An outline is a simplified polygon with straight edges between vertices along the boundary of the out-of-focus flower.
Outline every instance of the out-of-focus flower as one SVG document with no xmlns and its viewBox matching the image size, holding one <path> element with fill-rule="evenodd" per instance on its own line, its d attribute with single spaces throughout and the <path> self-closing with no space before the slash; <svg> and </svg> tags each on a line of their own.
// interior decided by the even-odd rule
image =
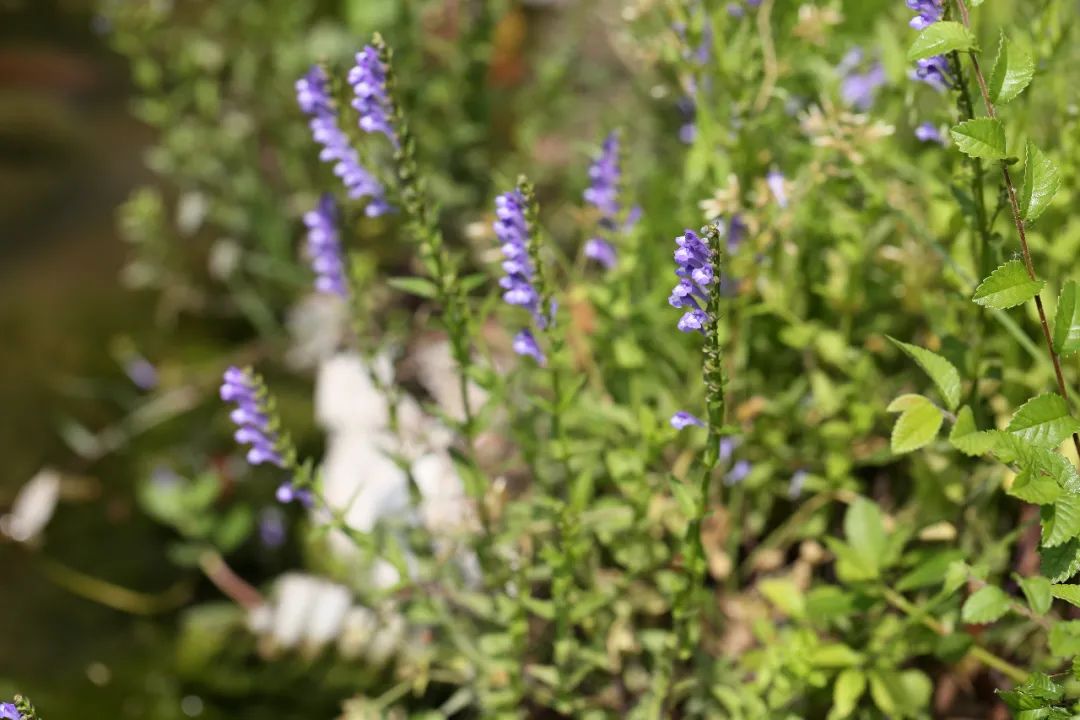
<svg viewBox="0 0 1080 720">
<path fill-rule="evenodd" d="M 231 421 L 239 427 L 234 436 L 238 443 L 250 446 L 246 456 L 249 463 L 253 465 L 268 463 L 283 467 L 284 461 L 276 446 L 278 438 L 276 433 L 271 428 L 261 384 L 250 371 L 232 366 L 225 371 L 219 397 L 224 401 L 233 403 L 237 406 L 230 414 Z"/>
<path fill-rule="evenodd" d="M 788 490 L 788 497 L 791 499 L 796 499 L 801 495 L 805 482 L 808 477 L 808 473 L 804 470 L 800 469 L 793 474 L 790 480 Z"/>
<path fill-rule="evenodd" d="M 842 76 L 841 85 L 841 96 L 845 103 L 862 111 L 868 110 L 872 105 L 878 89 L 886 80 L 883 66 L 880 61 L 875 61 L 866 69 L 862 71 L 857 70 L 863 65 L 863 51 L 859 48 L 853 48 L 842 60 L 837 67 L 837 73 Z"/>
<path fill-rule="evenodd" d="M 752 467 L 750 463 L 746 460 L 738 460 L 724 478 L 724 483 L 729 486 L 733 486 L 742 482 L 750 474 Z"/>
<path fill-rule="evenodd" d="M 916 127 L 914 133 L 916 138 L 923 142 L 931 142 L 938 143 L 944 146 L 946 142 L 944 137 L 937 126 L 930 122 L 925 122 Z"/>
<path fill-rule="evenodd" d="M 717 188 L 711 197 L 701 201 L 699 206 L 703 213 L 707 222 L 713 222 L 718 218 L 738 212 L 740 205 L 740 184 L 737 176 L 733 173 L 728 175 L 728 182 L 726 186 Z"/>
<path fill-rule="evenodd" d="M 369 44 L 356 54 L 356 64 L 348 73 L 348 83 L 352 86 L 355 97 L 351 105 L 359 112 L 359 127 L 369 133 L 383 133 L 397 146 L 397 137 L 390 121 L 392 107 L 386 85 L 386 68 L 380 58 L 379 52 Z"/>
<path fill-rule="evenodd" d="M 896 130 L 893 126 L 881 121 L 872 121 L 867 114 L 858 114 L 838 109 L 826 100 L 820 105 L 812 105 L 799 116 L 801 129 L 815 146 L 833 149 L 841 153 L 852 163 L 858 165 L 865 161 L 864 149 L 875 145 L 877 141 L 892 134 Z"/>
<path fill-rule="evenodd" d="M 59 500 L 61 480 L 59 473 L 46 467 L 34 475 L 17 493 L 10 512 L 0 518 L 0 531 L 16 542 L 28 543 L 32 541 L 40 535 L 52 517 Z"/>
<path fill-rule="evenodd" d="M 594 260 L 610 270 L 617 264 L 617 255 L 615 249 L 610 243 L 603 239 L 598 237 L 594 237 L 587 241 L 584 248 L 584 255 L 588 258 Z"/>
<path fill-rule="evenodd" d="M 913 80 L 925 83 L 940 92 L 944 92 L 953 86 L 954 82 L 948 60 L 943 54 L 918 60 L 915 68 L 910 71 L 909 77 Z"/>
<path fill-rule="evenodd" d="M 347 188 L 348 196 L 353 199 L 369 198 L 365 213 L 369 216 L 378 216 L 389 212 L 391 208 L 385 199 L 385 191 L 377 179 L 361 165 L 357 151 L 351 145 L 345 132 L 340 128 L 335 108 L 327 87 L 327 77 L 321 66 L 316 65 L 311 68 L 307 74 L 296 83 L 297 101 L 302 111 L 311 117 L 310 126 L 314 140 L 323 147 L 319 158 L 325 162 L 334 163 L 333 170 Z"/>
<path fill-rule="evenodd" d="M 348 284 L 337 227 L 337 210 L 331 195 L 326 194 L 321 197 L 317 207 L 304 215 L 304 222 L 308 229 L 307 236 L 307 253 L 316 276 L 315 287 L 317 291 L 342 297 L 348 297 Z"/>
<path fill-rule="evenodd" d="M 800 6 L 798 12 L 798 20 L 792 31 L 795 36 L 806 41 L 819 46 L 825 46 L 830 36 L 830 28 L 843 22 L 844 17 L 840 11 L 833 7 L 819 7 L 813 4 L 807 3 Z"/>
<path fill-rule="evenodd" d="M 522 356 L 531 356 L 541 366 L 546 366 L 546 357 L 540 348 L 535 338 L 529 329 L 523 329 L 516 334 L 512 342 L 512 348 L 515 353 Z"/>
<path fill-rule="evenodd" d="M 138 354 L 133 354 L 127 361 L 124 366 L 125 373 L 132 382 L 140 389 L 146 391 L 153 390 L 157 385 L 159 380 L 157 369 L 144 357 Z"/>
<path fill-rule="evenodd" d="M 782 209 L 788 207 L 787 182 L 783 173 L 773 167 L 766 176 L 766 183 L 777 203 Z"/>
<path fill-rule="evenodd" d="M 597 208 L 601 214 L 601 223 L 614 230 L 615 220 L 620 211 L 619 196 L 619 185 L 621 177 L 619 162 L 619 144 L 617 132 L 610 132 L 603 142 L 600 151 L 589 167 L 590 186 L 584 191 L 583 196 L 586 202 Z"/>
<path fill-rule="evenodd" d="M 706 424 L 701 419 L 686 411 L 677 411 L 672 417 L 670 421 L 671 426 L 677 430 L 681 430 L 690 426 L 706 427 Z"/>
<path fill-rule="evenodd" d="M 0 720 L 22 720 L 22 716 L 15 705 L 11 703 L 0 703 Z"/>
<path fill-rule="evenodd" d="M 258 519 L 259 536 L 263 545 L 268 548 L 277 548 L 284 544 L 286 537 L 286 528 L 284 515 L 278 507 L 265 507 L 259 514 Z"/>
</svg>

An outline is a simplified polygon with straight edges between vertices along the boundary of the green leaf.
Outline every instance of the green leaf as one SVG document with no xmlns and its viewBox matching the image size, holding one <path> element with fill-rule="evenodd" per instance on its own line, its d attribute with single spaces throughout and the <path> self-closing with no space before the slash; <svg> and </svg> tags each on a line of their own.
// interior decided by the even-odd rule
<svg viewBox="0 0 1080 720">
<path fill-rule="evenodd" d="M 869 674 L 871 697 L 879 709 L 889 718 L 905 718 L 921 716 L 932 692 L 932 684 L 925 674 L 918 670 L 890 671 L 876 670 Z"/>
<path fill-rule="evenodd" d="M 1024 181 L 1019 200 L 1022 217 L 1026 221 L 1031 222 L 1038 218 L 1047 208 L 1060 187 L 1061 179 L 1059 171 L 1051 160 L 1029 140 L 1026 147 L 1026 161 L 1024 171 Z"/>
<path fill-rule="evenodd" d="M 994 118 L 976 118 L 958 124 L 951 129 L 950 133 L 959 150 L 970 157 L 994 160 L 1004 160 L 1007 156 L 1006 138 L 1004 127 L 1000 121 Z"/>
<path fill-rule="evenodd" d="M 1071 584 L 1069 585 L 1055 585 L 1051 586 L 1050 591 L 1054 598 L 1061 599 L 1075 606 L 1080 607 L 1080 585 Z"/>
<path fill-rule="evenodd" d="M 949 439 L 951 444 L 962 453 L 969 456 L 982 456 L 993 447 L 995 440 L 993 433 L 977 430 L 971 408 L 965 405 L 957 412 L 957 419 L 950 432 Z"/>
<path fill-rule="evenodd" d="M 881 512 L 876 503 L 859 496 L 849 507 L 844 518 L 844 530 L 845 536 L 854 553 L 866 567 L 880 569 L 888 541 Z"/>
<path fill-rule="evenodd" d="M 432 299 L 436 297 L 438 291 L 436 286 L 430 279 L 419 277 L 393 277 L 386 280 L 387 284 L 393 288 L 412 295 L 427 299 Z"/>
<path fill-rule="evenodd" d="M 1080 621 L 1066 621 L 1060 620 L 1053 623 L 1048 637 L 1050 651 L 1054 656 L 1066 658 L 1080 654 Z"/>
<path fill-rule="evenodd" d="M 1011 260 L 1000 266 L 978 286 L 972 300 L 981 306 L 999 309 L 1005 309 L 1019 305 L 1031 299 L 1042 289 L 1044 282 L 1030 279 L 1024 265 L 1020 260 Z"/>
<path fill-rule="evenodd" d="M 1036 471 L 1025 469 L 1015 477 L 1011 485 L 1007 489 L 1007 494 L 1032 504 L 1041 505 L 1049 505 L 1057 501 L 1063 492 L 1054 479 Z"/>
<path fill-rule="evenodd" d="M 1000 37 L 998 51 L 989 80 L 988 88 L 993 102 L 1004 104 L 1018 96 L 1029 84 L 1034 76 L 1035 66 L 1031 53 L 1019 46 L 1011 44 L 1003 31 Z"/>
<path fill-rule="evenodd" d="M 1080 295 L 1076 281 L 1070 280 L 1063 285 L 1059 298 L 1055 314 L 1053 337 L 1054 350 L 1060 354 L 1068 354 L 1080 351 Z"/>
<path fill-rule="evenodd" d="M 1042 615 L 1049 611 L 1052 603 L 1051 584 L 1048 579 L 1040 575 L 1024 577 L 1014 574 L 1013 576 L 1019 585 L 1031 610 L 1038 615 Z"/>
<path fill-rule="evenodd" d="M 1080 534 L 1080 496 L 1072 493 L 1063 493 L 1053 505 L 1047 505 L 1042 508 L 1043 521 L 1042 526 L 1042 546 L 1047 547 L 1053 547 L 1064 543 Z"/>
<path fill-rule="evenodd" d="M 919 564 L 898 580 L 895 586 L 896 591 L 904 592 L 938 584 L 943 582 L 952 563 L 962 558 L 963 552 L 945 550 L 936 552 Z"/>
<path fill-rule="evenodd" d="M 1065 544 L 1050 548 L 1040 548 L 1041 564 L 1041 573 L 1053 583 L 1063 582 L 1074 576 L 1080 569 L 1080 541 L 1074 538 Z"/>
<path fill-rule="evenodd" d="M 953 410 L 958 406 L 960 400 L 961 384 L 959 373 L 953 364 L 943 357 L 929 350 L 888 337 L 889 339 L 917 363 L 936 385 L 946 403 L 948 409 Z"/>
<path fill-rule="evenodd" d="M 1080 422 L 1070 416 L 1066 401 L 1055 393 L 1046 393 L 1030 400 L 1020 407 L 1013 416 L 1006 430 L 1011 433 L 1036 446 L 1048 449 L 1056 448 L 1073 433 L 1080 432 Z"/>
<path fill-rule="evenodd" d="M 890 411 L 903 409 L 892 430 L 891 445 L 893 453 L 898 454 L 910 452 L 926 445 L 935 438 L 943 422 L 943 415 L 941 410 L 923 396 L 909 395 L 897 399 L 889 407 Z"/>
<path fill-rule="evenodd" d="M 846 668 L 862 664 L 866 660 L 863 656 L 848 646 L 841 643 L 831 643 L 820 646 L 808 655 L 808 659 L 814 667 L 825 668 Z"/>
<path fill-rule="evenodd" d="M 931 25 L 921 32 L 908 51 L 908 61 L 914 61 L 954 51 L 965 51 L 976 49 L 977 45 L 974 36 L 965 26 L 958 22 L 952 21 L 940 21 Z"/>
<path fill-rule="evenodd" d="M 833 690 L 833 705 L 828 716 L 828 720 L 842 720 L 850 716 L 856 708 L 860 699 L 866 691 L 867 681 L 865 674 L 859 669 L 851 668 L 843 671 L 837 676 Z"/>
<path fill-rule="evenodd" d="M 961 618 L 965 623 L 978 624 L 986 624 L 998 620 L 1010 610 L 1010 598 L 1006 593 L 996 586 L 986 585 L 967 598 L 961 609 Z"/>
</svg>

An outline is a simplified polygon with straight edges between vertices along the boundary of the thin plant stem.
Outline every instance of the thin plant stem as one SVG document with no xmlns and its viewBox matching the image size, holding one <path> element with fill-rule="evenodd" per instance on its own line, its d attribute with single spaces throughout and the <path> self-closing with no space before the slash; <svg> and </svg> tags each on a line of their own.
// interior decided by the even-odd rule
<svg viewBox="0 0 1080 720">
<path fill-rule="evenodd" d="M 1001 164 L 1002 173 L 1011 212 L 1020 243 L 1024 265 L 1030 280 L 1037 280 L 1030 250 L 1027 241 L 1025 225 L 1018 203 L 1016 189 L 1011 177 L 1007 162 L 1003 160 Z M 1059 357 L 1053 346 L 1053 341 L 1040 293 L 1036 293 L 1034 298 L 1044 338 L 1053 367 L 1059 392 L 1068 403 L 1069 397 Z M 971 51 L 969 58 L 988 117 L 996 119 L 996 109 L 990 97 L 989 90 L 976 53 Z M 955 0 L 965 27 L 970 27 L 970 19 L 968 9 L 964 0 Z M 1072 433 L 1072 440 L 1078 456 L 1080 458 L 1080 434 Z"/>
</svg>

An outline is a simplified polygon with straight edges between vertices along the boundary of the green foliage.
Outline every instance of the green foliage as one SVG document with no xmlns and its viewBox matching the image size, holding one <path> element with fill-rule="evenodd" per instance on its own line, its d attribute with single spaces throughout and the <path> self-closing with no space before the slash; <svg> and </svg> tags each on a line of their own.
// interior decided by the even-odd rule
<svg viewBox="0 0 1080 720">
<path fill-rule="evenodd" d="M 988 82 L 990 98 L 995 103 L 1008 103 L 1022 93 L 1034 77 L 1035 65 L 1032 56 L 1027 50 L 1011 43 L 1003 31 L 999 41 L 998 52 Z"/>
<path fill-rule="evenodd" d="M 992 273 L 977 287 L 972 299 L 976 303 L 985 307 L 1000 309 L 1007 309 L 1027 302 L 1040 292 L 1046 282 L 1039 280 L 1034 280 L 1029 277 L 1022 261 L 1012 260 L 999 267 Z"/>
<path fill-rule="evenodd" d="M 1046 210 L 1059 188 L 1061 180 L 1060 175 L 1056 167 L 1030 140 L 1027 145 L 1027 158 L 1024 171 L 1024 182 L 1019 201 L 1022 215 L 1025 221 L 1034 221 Z"/>
<path fill-rule="evenodd" d="M 958 149 L 970 157 L 993 160 L 1001 160 L 1007 158 L 1006 138 L 1003 124 L 995 118 L 978 118 L 960 123 L 951 128 L 950 133 Z"/>
<path fill-rule="evenodd" d="M 976 49 L 976 39 L 964 24 L 953 21 L 940 21 L 929 26 L 921 32 L 909 49 L 907 56 L 908 61 L 914 61 L 948 53 L 955 51 L 966 51 Z"/>
</svg>

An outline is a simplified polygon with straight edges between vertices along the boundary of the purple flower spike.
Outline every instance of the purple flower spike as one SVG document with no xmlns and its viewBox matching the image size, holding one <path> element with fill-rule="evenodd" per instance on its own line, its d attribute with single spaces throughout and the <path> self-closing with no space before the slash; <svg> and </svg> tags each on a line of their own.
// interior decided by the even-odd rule
<svg viewBox="0 0 1080 720">
<path fill-rule="evenodd" d="M 918 14 L 910 20 L 909 24 L 913 29 L 921 31 L 930 25 L 935 23 L 941 20 L 944 12 L 943 3 L 939 0 L 906 0 L 906 6 Z"/>
<path fill-rule="evenodd" d="M 923 142 L 931 142 L 938 143 L 944 146 L 946 142 L 938 127 L 930 122 L 925 122 L 916 127 L 914 133 L 916 138 Z"/>
<path fill-rule="evenodd" d="M 708 293 L 707 286 L 715 282 L 715 275 L 710 251 L 701 238 L 691 230 L 686 230 L 684 235 L 676 238 L 677 248 L 674 255 L 677 265 L 676 274 L 680 279 L 669 298 L 669 304 L 677 308 L 689 308 L 678 323 L 677 327 L 681 332 L 703 331 L 710 319 L 703 307 L 708 301 Z"/>
<path fill-rule="evenodd" d="M 254 377 L 248 372 L 233 366 L 225 371 L 220 396 L 223 401 L 235 404 L 237 408 L 229 415 L 234 421 L 241 420 L 235 438 L 239 444 L 248 445 L 247 459 L 250 464 L 257 465 L 266 463 L 284 467 L 284 461 L 277 447 L 277 436 L 271 427 L 260 389 Z"/>
<path fill-rule="evenodd" d="M 671 426 L 677 430 L 682 430 L 689 426 L 706 427 L 706 424 L 699 418 L 685 411 L 679 411 L 674 414 L 670 420 Z"/>
<path fill-rule="evenodd" d="M 617 134 L 613 131 L 605 138 L 600 152 L 594 159 L 589 169 L 590 185 L 584 192 L 585 201 L 597 208 L 601 213 L 603 220 L 609 221 L 612 225 L 620 210 L 618 188 L 621 175 L 619 160 L 619 143 Z"/>
<path fill-rule="evenodd" d="M 385 214 L 392 209 L 385 199 L 385 192 L 378 180 L 361 165 L 357 151 L 350 144 L 347 136 L 339 125 L 336 111 L 327 86 L 328 81 L 325 71 L 317 65 L 311 68 L 307 74 L 296 82 L 297 101 L 302 112 L 311 117 L 310 126 L 314 140 L 321 145 L 320 160 L 333 164 L 333 171 L 342 181 L 351 199 L 370 198 L 365 211 L 371 217 Z"/>
<path fill-rule="evenodd" d="M 350 70 L 347 80 L 352 87 L 355 95 L 352 105 L 360 114 L 359 127 L 367 133 L 384 133 L 396 147 L 398 140 L 390 120 L 393 108 L 386 86 L 386 69 L 380 59 L 378 51 L 369 44 L 356 54 L 356 65 Z"/>
<path fill-rule="evenodd" d="M 348 287 L 337 227 L 337 210 L 331 195 L 323 195 L 315 209 L 304 214 L 304 222 L 308 229 L 307 238 L 307 253 L 316 276 L 315 287 L 318 292 L 348 297 Z"/>
<path fill-rule="evenodd" d="M 512 348 L 515 353 L 522 356 L 528 356 L 534 358 L 538 365 L 542 366 L 546 366 L 546 357 L 539 346 L 530 330 L 523 328 L 514 338 L 512 344 Z"/>
<path fill-rule="evenodd" d="M 0 720 L 22 720 L 22 716 L 15 705 L 11 703 L 0 703 Z"/>
<path fill-rule="evenodd" d="M 953 86 L 953 79 L 947 58 L 943 54 L 918 60 L 917 65 L 908 76 L 913 80 L 925 83 L 940 92 L 944 92 Z"/>
<path fill-rule="evenodd" d="M 504 289 L 503 298 L 507 303 L 528 309 L 541 329 L 547 326 L 547 318 L 540 308 L 540 296 L 534 284 L 535 270 L 528 251 L 530 232 L 525 215 L 526 200 L 520 191 L 514 190 L 498 196 L 495 202 L 497 219 L 493 225 L 505 259 L 502 265 L 505 275 L 500 281 L 500 286 Z"/>
<path fill-rule="evenodd" d="M 617 255 L 613 245 L 602 239 L 598 237 L 588 240 L 584 248 L 584 253 L 587 258 L 594 260 L 602 265 L 609 270 L 614 268 L 617 263 Z"/>
</svg>

